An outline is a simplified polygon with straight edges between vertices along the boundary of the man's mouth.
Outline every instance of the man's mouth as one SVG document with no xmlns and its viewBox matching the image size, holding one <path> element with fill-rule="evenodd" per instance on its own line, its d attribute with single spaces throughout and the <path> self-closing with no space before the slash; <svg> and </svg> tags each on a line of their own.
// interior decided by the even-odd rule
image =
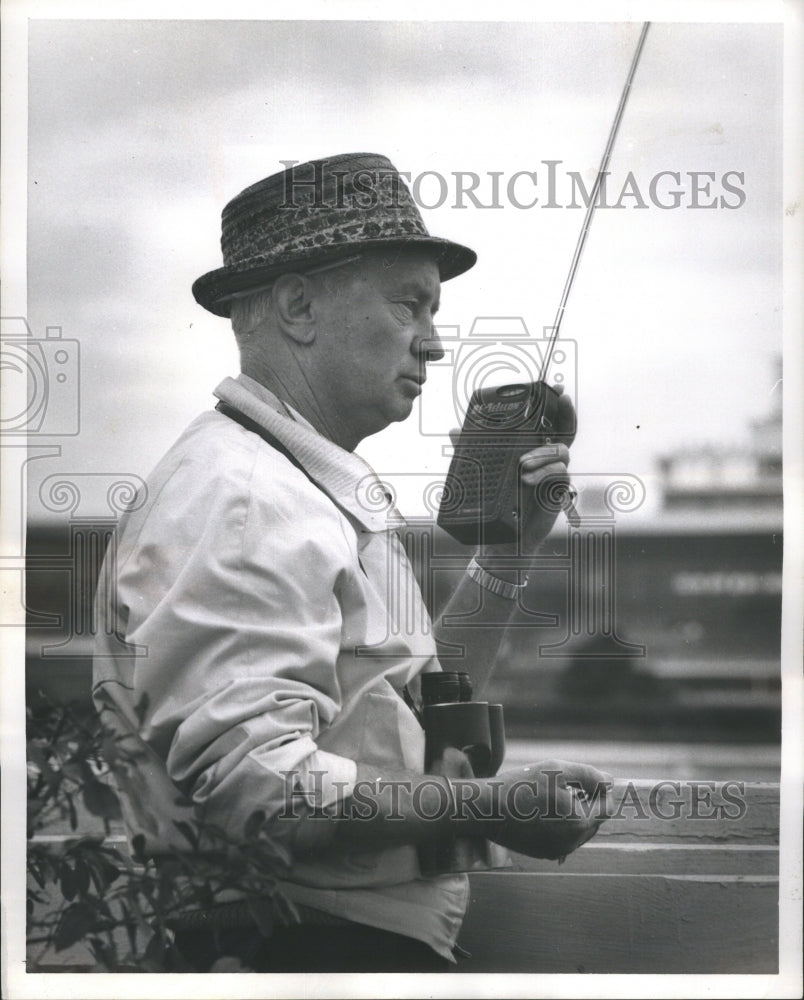
<svg viewBox="0 0 804 1000">
<path fill-rule="evenodd" d="M 423 377 L 408 375 L 402 375 L 400 377 L 402 381 L 414 387 L 415 394 L 418 396 L 421 392 L 425 380 Z"/>
</svg>

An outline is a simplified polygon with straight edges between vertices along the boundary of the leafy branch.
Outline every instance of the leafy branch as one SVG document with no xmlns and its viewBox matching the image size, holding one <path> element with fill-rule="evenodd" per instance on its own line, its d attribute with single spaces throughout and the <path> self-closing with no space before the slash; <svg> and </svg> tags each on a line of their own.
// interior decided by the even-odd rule
<svg viewBox="0 0 804 1000">
<path fill-rule="evenodd" d="M 207 910 L 234 894 L 244 900 L 251 917 L 265 937 L 270 935 L 276 923 L 291 923 L 298 919 L 294 906 L 279 893 L 276 879 L 288 870 L 290 859 L 286 848 L 273 836 L 262 812 L 255 812 L 246 823 L 242 838 L 236 840 L 215 825 L 201 822 L 176 822 L 176 827 L 188 846 L 153 859 L 144 853 L 145 838 L 134 836 L 131 852 L 119 849 L 110 836 L 123 814 L 111 778 L 134 762 L 119 738 L 107 731 L 96 714 L 48 702 L 40 710 L 27 712 L 28 772 L 28 890 L 27 897 L 29 972 L 44 968 L 43 957 L 83 942 L 100 971 L 190 971 L 179 952 L 172 946 L 171 924 L 188 911 Z M 60 838 L 45 831 L 67 827 L 74 834 L 89 816 L 102 820 L 103 835 Z"/>
</svg>

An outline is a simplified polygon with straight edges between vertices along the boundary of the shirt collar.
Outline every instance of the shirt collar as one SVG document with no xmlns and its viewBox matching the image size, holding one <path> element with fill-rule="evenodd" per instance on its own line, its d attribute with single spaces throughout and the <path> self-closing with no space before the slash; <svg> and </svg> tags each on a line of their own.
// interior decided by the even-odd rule
<svg viewBox="0 0 804 1000">
<path fill-rule="evenodd" d="M 393 505 L 391 495 L 368 464 L 358 456 L 345 450 L 316 431 L 309 422 L 265 387 L 242 372 L 237 378 L 226 378 L 214 391 L 215 396 L 258 424 L 279 440 L 302 466 L 311 479 L 367 531 L 377 532 L 400 526 L 405 522 Z"/>
</svg>

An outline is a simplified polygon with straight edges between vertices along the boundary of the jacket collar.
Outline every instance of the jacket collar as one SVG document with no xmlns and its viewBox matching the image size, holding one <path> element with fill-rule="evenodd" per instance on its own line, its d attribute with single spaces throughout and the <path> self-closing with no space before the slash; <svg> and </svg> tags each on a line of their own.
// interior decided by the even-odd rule
<svg viewBox="0 0 804 1000">
<path fill-rule="evenodd" d="M 369 465 L 358 456 L 345 450 L 316 431 L 305 419 L 258 382 L 241 373 L 237 378 L 226 378 L 214 391 L 215 396 L 260 425 L 283 444 L 320 488 L 367 531 L 374 532 L 386 531 L 404 524 L 404 519 L 394 507 L 389 493 Z"/>
</svg>

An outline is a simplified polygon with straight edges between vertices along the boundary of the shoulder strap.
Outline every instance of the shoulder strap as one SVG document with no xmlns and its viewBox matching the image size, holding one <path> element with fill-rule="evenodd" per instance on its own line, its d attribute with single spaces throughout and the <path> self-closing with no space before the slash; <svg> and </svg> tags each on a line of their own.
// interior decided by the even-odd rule
<svg viewBox="0 0 804 1000">
<path fill-rule="evenodd" d="M 288 460 L 307 476 L 320 490 L 319 486 L 292 452 L 277 438 L 270 432 L 259 424 L 238 410 L 221 400 L 216 405 L 216 410 L 242 426 L 247 430 L 256 434 L 272 447 L 288 458 Z"/>
</svg>

